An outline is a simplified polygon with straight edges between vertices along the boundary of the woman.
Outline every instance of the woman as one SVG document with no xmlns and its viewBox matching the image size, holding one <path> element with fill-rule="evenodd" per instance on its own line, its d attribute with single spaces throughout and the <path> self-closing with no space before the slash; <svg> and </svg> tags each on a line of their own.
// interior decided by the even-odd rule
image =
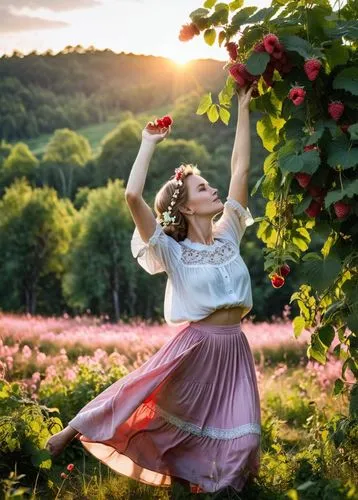
<svg viewBox="0 0 358 500">
<path fill-rule="evenodd" d="M 166 272 L 168 277 L 165 295 L 165 319 L 171 325 L 187 325 L 141 366 L 113 384 L 91 401 L 72 419 L 64 430 L 50 438 L 46 446 L 53 456 L 57 456 L 71 439 L 77 437 L 88 451 L 117 472 L 151 485 L 167 487 L 176 482 L 198 491 L 213 492 L 230 485 L 240 492 L 249 477 L 257 476 L 260 458 L 261 421 L 259 396 L 253 358 L 247 339 L 239 323 L 252 307 L 250 275 L 240 253 L 240 242 L 247 226 L 254 222 L 247 206 L 250 151 L 249 104 L 254 85 L 238 90 L 238 121 L 231 165 L 231 179 L 227 200 L 223 205 L 217 194 L 217 190 L 209 185 L 193 165 L 181 165 L 170 180 L 162 186 L 155 199 L 156 218 L 142 197 L 148 166 L 156 145 L 170 134 L 171 128 L 159 129 L 149 122 L 142 133 L 142 142 L 127 183 L 126 200 L 136 226 L 131 240 L 131 249 L 139 264 L 150 274 Z M 222 217 L 213 224 L 213 217 L 222 212 Z"/>
</svg>

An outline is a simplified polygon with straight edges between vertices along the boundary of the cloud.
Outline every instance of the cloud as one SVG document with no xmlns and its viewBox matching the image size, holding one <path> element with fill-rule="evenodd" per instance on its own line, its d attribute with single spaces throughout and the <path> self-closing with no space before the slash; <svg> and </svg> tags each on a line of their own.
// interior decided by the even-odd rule
<svg viewBox="0 0 358 500">
<path fill-rule="evenodd" d="M 7 5 L 16 8 L 27 8 L 35 10 L 44 8 L 53 11 L 59 12 L 64 11 L 68 11 L 98 6 L 102 4 L 102 0 L 8 0 Z"/>
<path fill-rule="evenodd" d="M 0 34 L 6 33 L 28 31 L 32 30 L 53 29 L 67 27 L 69 24 L 66 22 L 46 19 L 24 15 L 16 15 L 12 13 L 6 9 L 0 7 Z"/>
</svg>

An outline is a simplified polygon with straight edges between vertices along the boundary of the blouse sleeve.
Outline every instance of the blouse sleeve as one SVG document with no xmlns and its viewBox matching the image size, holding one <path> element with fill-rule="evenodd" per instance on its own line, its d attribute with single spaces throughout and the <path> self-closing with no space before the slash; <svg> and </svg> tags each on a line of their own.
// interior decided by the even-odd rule
<svg viewBox="0 0 358 500">
<path fill-rule="evenodd" d="M 134 258 L 136 258 L 140 266 L 150 274 L 165 272 L 169 273 L 177 264 L 179 260 L 181 252 L 181 248 L 178 242 L 173 238 L 165 233 L 160 223 L 156 220 L 156 226 L 154 232 L 146 244 L 141 237 L 137 227 L 135 227 L 131 241 L 131 251 Z"/>
<path fill-rule="evenodd" d="M 243 234 L 245 233 L 246 227 L 251 225 L 255 222 L 248 207 L 244 208 L 237 200 L 227 197 L 222 214 L 218 221 L 214 224 L 216 237 L 220 237 L 227 238 L 237 244 L 240 244 Z"/>
</svg>

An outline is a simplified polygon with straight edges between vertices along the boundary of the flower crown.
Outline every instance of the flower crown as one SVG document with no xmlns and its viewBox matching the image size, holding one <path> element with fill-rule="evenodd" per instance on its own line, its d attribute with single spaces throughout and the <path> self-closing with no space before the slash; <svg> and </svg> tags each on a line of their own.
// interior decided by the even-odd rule
<svg viewBox="0 0 358 500">
<path fill-rule="evenodd" d="M 179 187 L 176 188 L 172 196 L 171 201 L 167 209 L 167 211 L 162 212 L 162 216 L 159 220 L 160 223 L 165 226 L 170 225 L 170 224 L 175 222 L 176 218 L 176 216 L 171 216 L 171 214 L 172 208 L 179 193 Z M 176 186 L 180 186 L 183 184 L 182 177 L 186 166 L 182 165 L 181 166 L 175 169 L 175 176 Z"/>
</svg>

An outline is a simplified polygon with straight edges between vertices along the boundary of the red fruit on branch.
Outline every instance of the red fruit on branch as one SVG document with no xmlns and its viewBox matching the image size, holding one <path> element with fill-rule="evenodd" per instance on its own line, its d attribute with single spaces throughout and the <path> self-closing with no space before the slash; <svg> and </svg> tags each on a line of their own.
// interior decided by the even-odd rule
<svg viewBox="0 0 358 500">
<path fill-rule="evenodd" d="M 284 277 L 279 275 L 276 273 L 274 273 L 271 278 L 271 283 L 274 288 L 280 288 L 284 285 L 285 281 Z"/>
<path fill-rule="evenodd" d="M 227 42 L 225 45 L 226 48 L 229 54 L 231 60 L 236 61 L 238 54 L 238 47 L 237 43 L 233 42 Z"/>
<path fill-rule="evenodd" d="M 279 60 L 283 57 L 284 51 L 284 47 L 282 44 L 278 42 L 275 46 L 273 51 L 271 54 L 271 56 L 275 59 Z"/>
<path fill-rule="evenodd" d="M 288 98 L 297 106 L 303 103 L 305 98 L 306 92 L 303 87 L 296 86 L 296 87 L 291 88 Z"/>
<path fill-rule="evenodd" d="M 316 217 L 320 212 L 322 207 L 322 203 L 320 203 L 317 201 L 313 199 L 310 204 L 308 208 L 305 211 L 306 214 L 310 217 Z"/>
<path fill-rule="evenodd" d="M 282 265 L 280 269 L 279 274 L 284 277 L 288 275 L 290 272 L 290 266 L 286 263 Z"/>
<path fill-rule="evenodd" d="M 245 64 L 241 63 L 236 63 L 229 68 L 230 73 L 239 85 L 241 87 L 245 87 L 250 81 L 250 83 L 257 79 L 257 76 L 251 75 L 247 70 Z"/>
<path fill-rule="evenodd" d="M 323 188 L 322 187 L 311 184 L 312 185 L 308 185 L 307 190 L 313 198 L 314 197 L 318 197 L 323 195 L 326 194 L 326 190 Z"/>
<path fill-rule="evenodd" d="M 347 203 L 342 201 L 339 201 L 333 204 L 333 205 L 336 216 L 340 219 L 346 217 L 351 211 L 352 207 L 351 205 Z"/>
<path fill-rule="evenodd" d="M 317 77 L 319 73 L 321 67 L 321 63 L 318 59 L 314 58 L 312 58 L 305 61 L 304 66 L 304 70 L 307 76 L 310 81 L 314 81 Z"/>
<path fill-rule="evenodd" d="M 268 34 L 263 38 L 263 42 L 266 52 L 269 52 L 267 53 L 272 54 L 277 46 L 279 45 L 279 40 L 277 36 L 273 34 Z"/>
<path fill-rule="evenodd" d="M 320 149 L 317 145 L 311 144 L 313 145 L 308 145 L 304 147 L 304 151 L 306 152 L 312 150 L 316 150 L 320 151 Z"/>
<path fill-rule="evenodd" d="M 200 31 L 198 27 L 195 23 L 189 23 L 191 24 L 187 24 L 183 25 L 180 31 L 179 36 L 179 40 L 182 41 L 188 41 L 192 39 L 195 35 L 199 35 Z"/>
<path fill-rule="evenodd" d="M 343 103 L 340 101 L 335 101 L 328 104 L 328 112 L 332 118 L 336 121 L 338 121 L 342 115 L 344 111 L 345 108 Z"/>
<path fill-rule="evenodd" d="M 297 181 L 301 187 L 306 188 L 310 181 L 312 176 L 309 174 L 300 172 L 295 174 L 295 177 Z"/>
<path fill-rule="evenodd" d="M 253 50 L 256 52 L 264 52 L 266 51 L 265 46 L 263 42 L 264 41 L 259 41 L 261 42 L 256 43 Z"/>
</svg>

